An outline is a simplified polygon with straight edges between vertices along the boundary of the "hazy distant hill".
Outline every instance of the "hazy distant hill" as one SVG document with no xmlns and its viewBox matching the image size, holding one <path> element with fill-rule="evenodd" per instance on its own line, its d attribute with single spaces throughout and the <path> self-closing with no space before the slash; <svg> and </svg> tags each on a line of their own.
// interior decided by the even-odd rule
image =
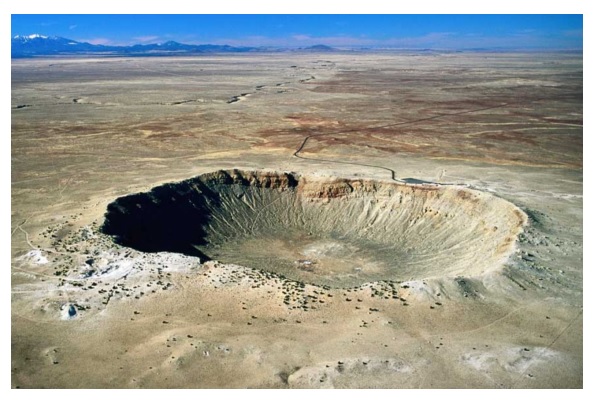
<svg viewBox="0 0 598 400">
<path fill-rule="evenodd" d="M 320 44 L 316 45 L 315 45 L 308 47 L 300 49 L 300 50 L 304 51 L 323 52 L 329 52 L 338 51 L 338 50 L 332 47 L 326 45 Z"/>
</svg>

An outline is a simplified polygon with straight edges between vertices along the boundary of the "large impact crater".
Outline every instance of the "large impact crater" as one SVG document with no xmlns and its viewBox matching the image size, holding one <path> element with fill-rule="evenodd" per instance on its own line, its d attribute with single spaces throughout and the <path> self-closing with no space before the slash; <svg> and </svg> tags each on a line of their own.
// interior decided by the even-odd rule
<svg viewBox="0 0 598 400">
<path fill-rule="evenodd" d="M 525 214 L 513 204 L 489 194 L 454 186 L 420 185 L 373 180 L 304 176 L 294 173 L 232 170 L 208 173 L 182 182 L 162 185 L 147 192 L 122 197 L 109 204 L 102 232 L 114 236 L 117 243 L 147 252 L 169 251 L 198 256 L 203 261 L 210 259 L 265 270 L 307 283 L 337 287 L 348 287 L 379 280 L 411 280 L 444 276 L 477 275 L 500 266 L 514 249 L 514 243 L 527 219 Z"/>
</svg>

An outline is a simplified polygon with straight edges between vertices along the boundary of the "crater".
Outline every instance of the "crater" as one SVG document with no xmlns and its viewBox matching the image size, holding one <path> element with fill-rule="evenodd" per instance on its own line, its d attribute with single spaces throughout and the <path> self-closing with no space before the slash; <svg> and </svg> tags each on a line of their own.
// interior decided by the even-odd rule
<svg viewBox="0 0 598 400">
<path fill-rule="evenodd" d="M 368 282 L 384 280 L 401 281 L 439 277 L 474 276 L 500 267 L 515 248 L 516 238 L 527 221 L 526 215 L 514 205 L 490 194 L 455 186 L 316 176 L 284 172 L 230 170 L 207 173 L 181 182 L 154 187 L 151 191 L 122 197 L 109 204 L 102 230 L 120 244 L 145 252 L 176 252 L 199 257 L 202 262 L 210 259 L 272 272 L 305 283 L 335 287 L 352 287 Z"/>
</svg>

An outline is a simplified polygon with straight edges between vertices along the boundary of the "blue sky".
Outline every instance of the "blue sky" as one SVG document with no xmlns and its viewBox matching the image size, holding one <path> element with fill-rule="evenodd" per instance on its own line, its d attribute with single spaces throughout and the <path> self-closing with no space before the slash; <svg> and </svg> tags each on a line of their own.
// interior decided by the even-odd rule
<svg viewBox="0 0 598 400">
<path fill-rule="evenodd" d="M 97 44 L 125 45 L 139 43 L 156 43 L 172 40 L 184 43 L 201 44 L 209 43 L 234 45 L 299 47 L 320 44 L 343 47 L 447 48 L 451 49 L 481 47 L 565 49 L 581 49 L 583 21 L 582 15 L 96 15 L 11 15 L 11 32 L 13 36 L 37 33 L 50 36 L 54 35 Z"/>
</svg>

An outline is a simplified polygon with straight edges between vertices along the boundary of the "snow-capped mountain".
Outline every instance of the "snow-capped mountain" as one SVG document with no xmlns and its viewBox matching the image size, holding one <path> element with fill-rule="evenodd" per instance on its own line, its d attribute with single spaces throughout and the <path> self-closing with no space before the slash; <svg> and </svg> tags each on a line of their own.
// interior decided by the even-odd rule
<svg viewBox="0 0 598 400">
<path fill-rule="evenodd" d="M 33 34 L 25 36 L 17 35 L 12 38 L 11 43 L 11 57 L 24 57 L 38 55 L 49 55 L 62 54 L 90 52 L 95 50 L 106 51 L 91 44 L 78 42 L 73 40 L 55 36 L 50 37 L 38 34 Z"/>
<path fill-rule="evenodd" d="M 12 38 L 15 40 L 20 40 L 24 42 L 26 42 L 26 41 L 39 38 L 44 39 L 49 39 L 47 38 L 49 37 L 38 34 L 30 34 L 32 35 L 24 36 L 17 35 Z"/>
<path fill-rule="evenodd" d="M 127 46 L 116 46 L 96 45 L 55 36 L 46 36 L 39 34 L 31 34 L 29 35 L 17 35 L 12 38 L 11 43 L 11 54 L 12 58 L 52 55 L 96 54 L 101 53 L 105 54 L 126 55 L 160 55 L 215 52 L 245 52 L 258 50 L 256 48 L 248 47 L 234 47 L 226 45 L 195 45 L 183 44 L 172 41 L 162 43 Z"/>
</svg>

